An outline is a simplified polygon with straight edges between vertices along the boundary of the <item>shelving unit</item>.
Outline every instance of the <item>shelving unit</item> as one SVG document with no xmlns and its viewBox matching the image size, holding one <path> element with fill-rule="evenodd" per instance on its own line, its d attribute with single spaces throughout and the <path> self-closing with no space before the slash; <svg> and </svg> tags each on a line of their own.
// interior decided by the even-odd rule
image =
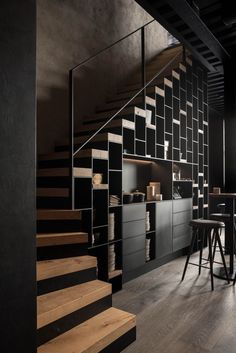
<svg viewBox="0 0 236 353">
<path fill-rule="evenodd" d="M 123 154 L 123 183 L 122 189 L 127 192 L 131 192 L 137 189 L 142 192 L 146 192 L 146 187 L 150 181 L 157 181 L 161 183 L 161 191 L 164 200 L 160 202 L 145 202 L 145 212 L 149 212 L 150 218 L 150 225 L 147 229 L 146 218 L 143 214 L 139 221 L 139 233 L 144 225 L 147 232 L 140 234 L 134 234 L 137 245 L 132 238 L 132 243 L 135 249 L 132 254 L 127 253 L 125 234 L 123 234 L 125 249 L 123 269 L 124 281 L 128 280 L 150 269 L 151 263 L 155 266 L 182 251 L 189 245 L 191 234 L 189 222 L 192 218 L 207 218 L 208 214 L 208 134 L 207 83 L 205 70 L 194 61 L 187 59 L 185 65 L 180 64 L 178 69 L 172 71 L 172 77 L 165 78 L 162 86 L 153 88 L 152 98 L 156 101 L 156 108 L 152 107 L 152 121 L 156 121 L 150 133 L 148 126 L 145 131 L 145 117 L 134 117 L 135 127 L 139 130 L 135 134 L 135 142 L 134 153 Z M 136 205 L 124 205 L 123 210 L 123 218 L 128 209 L 137 209 Z M 156 143 L 155 151 L 153 147 L 154 139 Z M 133 222 L 129 220 L 129 227 Z M 179 175 L 174 171 L 179 170 Z M 205 90 L 203 95 L 203 85 Z M 163 214 L 163 219 L 159 217 Z M 155 112 L 155 120 L 153 116 Z"/>
<path fill-rule="evenodd" d="M 93 177 L 83 178 L 82 184 L 75 181 L 75 187 L 82 196 L 78 202 L 78 207 L 87 209 L 87 220 L 91 220 L 91 227 L 87 229 L 89 236 L 89 253 L 98 257 L 98 278 L 111 282 L 114 291 L 122 288 L 122 283 L 164 263 L 176 256 L 183 254 L 190 241 L 191 231 L 188 225 L 190 220 L 208 216 L 208 116 L 207 93 L 207 75 L 204 69 L 195 61 L 188 59 L 173 70 L 171 75 L 163 79 L 163 84 L 148 88 L 148 96 L 145 103 L 146 110 L 136 107 L 128 111 L 120 124 L 110 130 L 111 135 L 116 134 L 110 139 L 98 141 L 95 146 L 105 153 L 80 158 L 77 167 L 91 168 L 92 177 L 95 173 L 102 174 L 102 183 L 98 185 L 93 185 Z M 122 199 L 123 192 L 133 192 L 137 190 L 146 194 L 146 187 L 151 182 L 160 182 L 163 201 L 146 201 L 141 203 L 123 204 Z"/>
</svg>

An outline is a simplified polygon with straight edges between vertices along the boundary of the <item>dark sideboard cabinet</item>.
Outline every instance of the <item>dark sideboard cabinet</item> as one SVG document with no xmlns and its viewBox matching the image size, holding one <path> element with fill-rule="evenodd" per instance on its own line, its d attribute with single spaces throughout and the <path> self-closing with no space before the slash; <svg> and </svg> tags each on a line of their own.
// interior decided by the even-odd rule
<svg viewBox="0 0 236 353">
<path fill-rule="evenodd" d="M 146 272 L 149 268 L 149 262 L 158 265 L 159 261 L 165 262 L 177 252 L 186 248 L 190 244 L 191 236 L 191 229 L 188 224 L 192 218 L 192 198 L 184 198 L 186 199 L 159 201 L 161 202 L 148 202 L 137 204 L 123 205 L 123 270 L 124 280 L 136 277 L 140 273 Z M 150 223 L 155 224 L 154 228 L 147 232 L 146 229 L 146 209 L 151 205 L 155 212 L 150 215 Z M 150 247 L 149 252 L 151 255 L 149 260 L 146 259 L 146 239 L 150 239 Z"/>
</svg>

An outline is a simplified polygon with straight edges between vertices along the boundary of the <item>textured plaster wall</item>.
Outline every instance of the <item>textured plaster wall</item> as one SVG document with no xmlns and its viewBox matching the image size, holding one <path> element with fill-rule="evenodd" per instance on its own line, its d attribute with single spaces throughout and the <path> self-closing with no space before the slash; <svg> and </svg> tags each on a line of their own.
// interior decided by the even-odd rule
<svg viewBox="0 0 236 353">
<path fill-rule="evenodd" d="M 68 121 L 68 70 L 75 65 L 151 20 L 150 16 L 133 0 L 37 0 L 37 101 L 38 123 L 38 152 L 42 153 L 52 150 L 56 141 L 67 135 Z M 86 66 L 78 72 L 79 83 L 78 87 L 80 92 L 78 103 L 80 116 L 87 117 L 94 112 L 95 107 L 102 104 L 107 96 L 112 94 L 119 85 L 136 69 L 140 68 L 140 32 L 133 36 Z M 147 58 L 151 58 L 167 46 L 167 33 L 158 23 L 153 23 L 147 29 Z"/>
</svg>

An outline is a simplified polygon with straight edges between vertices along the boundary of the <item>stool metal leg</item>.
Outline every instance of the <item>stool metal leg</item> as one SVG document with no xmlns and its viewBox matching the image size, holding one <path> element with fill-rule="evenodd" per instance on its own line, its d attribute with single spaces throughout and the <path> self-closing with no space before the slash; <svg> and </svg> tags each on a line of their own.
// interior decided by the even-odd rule
<svg viewBox="0 0 236 353">
<path fill-rule="evenodd" d="M 212 240 L 213 248 L 213 262 L 214 260 L 216 251 L 217 243 L 216 231 L 214 229 L 213 234 Z"/>
<path fill-rule="evenodd" d="M 225 259 L 223 252 L 223 250 L 220 237 L 218 229 L 216 231 L 216 239 L 218 243 L 219 248 L 222 260 L 225 272 L 228 284 L 229 282 L 230 284 L 230 282 L 227 269 Z"/>
<path fill-rule="evenodd" d="M 209 254 L 210 269 L 211 281 L 211 287 L 212 291 L 214 290 L 214 286 L 213 269 L 213 261 L 212 250 L 212 246 L 211 231 L 207 231 L 208 240 Z"/>
<path fill-rule="evenodd" d="M 201 242 L 199 256 L 199 276 L 201 273 L 201 269 L 202 259 L 202 255 L 204 246 L 205 234 L 205 230 L 204 228 L 201 238 Z"/>
<path fill-rule="evenodd" d="M 182 282 L 184 279 L 185 275 L 189 261 L 191 255 L 193 251 L 195 241 L 197 233 L 197 229 L 194 229 L 193 231 L 191 243 L 189 249 L 189 250 L 185 264 L 185 265 L 182 277 Z"/>
</svg>

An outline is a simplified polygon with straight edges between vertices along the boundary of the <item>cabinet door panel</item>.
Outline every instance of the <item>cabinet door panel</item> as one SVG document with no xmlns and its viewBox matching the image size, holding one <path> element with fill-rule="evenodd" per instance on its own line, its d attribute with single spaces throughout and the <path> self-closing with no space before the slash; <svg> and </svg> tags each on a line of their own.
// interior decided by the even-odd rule
<svg viewBox="0 0 236 353">
<path fill-rule="evenodd" d="M 191 233 L 191 227 L 187 224 L 181 224 L 183 225 L 174 226 L 173 229 L 173 251 L 176 251 L 184 248 L 190 245 L 192 231 Z"/>
<path fill-rule="evenodd" d="M 145 264 L 145 251 L 143 248 L 143 250 L 136 252 L 135 253 L 123 256 L 123 268 L 124 272 L 132 271 L 133 270 Z"/>
<path fill-rule="evenodd" d="M 124 239 L 123 244 L 123 254 L 125 255 L 133 253 L 137 251 L 139 251 L 145 249 L 145 234 L 139 236 L 126 239 Z"/>
<path fill-rule="evenodd" d="M 192 198 L 189 198 L 185 199 L 173 200 L 173 213 L 187 211 L 187 210 L 191 210 L 192 208 Z"/>
<path fill-rule="evenodd" d="M 172 239 L 172 201 L 164 201 L 156 204 L 156 250 L 157 258 L 160 258 L 172 253 L 173 242 Z"/>
<path fill-rule="evenodd" d="M 127 222 L 123 223 L 123 236 L 124 240 L 126 238 L 132 237 L 146 233 L 145 232 L 145 220 L 137 220 L 139 221 Z"/>
<path fill-rule="evenodd" d="M 192 216 L 192 212 L 190 211 L 185 211 L 183 212 L 174 213 L 173 216 L 173 226 L 182 224 L 186 223 L 184 224 L 189 224 L 190 220 L 191 222 Z"/>
<path fill-rule="evenodd" d="M 133 205 L 124 205 L 123 208 L 123 222 L 129 222 L 131 221 L 145 219 L 146 205 L 147 204 L 143 203 L 137 204 L 137 203 Z"/>
</svg>

